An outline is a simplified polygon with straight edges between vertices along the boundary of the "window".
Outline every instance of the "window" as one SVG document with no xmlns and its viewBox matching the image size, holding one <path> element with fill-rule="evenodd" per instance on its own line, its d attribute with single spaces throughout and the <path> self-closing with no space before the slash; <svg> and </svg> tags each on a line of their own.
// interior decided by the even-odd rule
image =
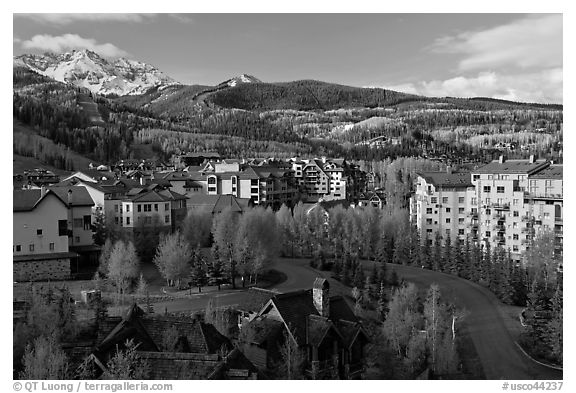
<svg viewBox="0 0 576 393">
<path fill-rule="evenodd" d="M 513 217 L 519 217 L 519 211 L 513 211 Z"/>
<path fill-rule="evenodd" d="M 130 205 L 127 204 L 126 207 L 126 212 L 130 212 Z"/>
<path fill-rule="evenodd" d="M 76 228 L 82 228 L 83 224 L 83 222 L 82 218 L 74 218 L 73 221 L 73 227 Z"/>
<path fill-rule="evenodd" d="M 465 203 L 465 197 L 459 197 L 458 199 L 458 203 L 461 204 Z"/>
<path fill-rule="evenodd" d="M 444 204 L 448 203 L 448 197 L 442 197 L 442 203 Z"/>
<path fill-rule="evenodd" d="M 68 232 L 68 225 L 67 220 L 58 220 L 58 230 L 59 236 L 67 236 Z"/>
<path fill-rule="evenodd" d="M 431 203 L 434 204 L 438 203 L 437 202 L 437 197 L 432 197 L 431 199 Z"/>
<path fill-rule="evenodd" d="M 471 200 L 471 204 L 474 205 L 478 204 L 477 203 L 477 198 L 475 197 L 474 196 Z"/>
<path fill-rule="evenodd" d="M 519 200 L 517 199 L 513 199 L 513 206 L 517 206 L 519 202 Z"/>
<path fill-rule="evenodd" d="M 544 214 L 543 212 L 543 217 L 546 218 L 546 219 L 550 217 L 550 213 L 549 212 L 545 212 Z"/>
<path fill-rule="evenodd" d="M 137 204 L 137 211 L 140 212 L 141 212 L 141 208 L 142 208 L 141 204 Z"/>
<path fill-rule="evenodd" d="M 37 229 L 37 234 L 38 236 L 42 236 L 43 232 L 43 230 L 41 229 Z"/>
<path fill-rule="evenodd" d="M 114 219 L 116 225 L 120 224 L 119 223 L 119 217 L 114 217 L 115 221 Z"/>
<path fill-rule="evenodd" d="M 446 223 L 451 223 L 451 219 L 449 218 L 444 219 L 446 220 Z"/>
<path fill-rule="evenodd" d="M 165 217 L 165 223 L 169 223 L 170 221 L 170 217 L 171 216 L 167 215 Z"/>
<path fill-rule="evenodd" d="M 487 175 L 487 179 L 490 180 L 494 179 L 493 178 L 493 175 Z"/>
<path fill-rule="evenodd" d="M 117 212 L 118 212 L 118 205 L 114 205 L 114 211 Z"/>
<path fill-rule="evenodd" d="M 486 215 L 490 215 L 491 213 L 491 209 L 486 209 Z"/>
<path fill-rule="evenodd" d="M 512 227 L 513 228 L 518 228 L 518 223 L 517 222 L 513 222 Z"/>
<path fill-rule="evenodd" d="M 513 234 L 513 240 L 519 240 L 519 235 L 517 234 Z"/>
<path fill-rule="evenodd" d="M 425 231 L 428 233 L 432 233 L 432 229 L 429 228 Z"/>
<path fill-rule="evenodd" d="M 451 230 L 450 229 L 446 229 L 445 232 L 447 236 L 450 236 L 451 232 Z"/>
<path fill-rule="evenodd" d="M 426 214 L 432 214 L 432 208 L 427 208 L 426 210 Z"/>
<path fill-rule="evenodd" d="M 83 218 L 83 224 L 84 230 L 91 230 L 91 216 L 89 215 L 84 215 Z"/>
<path fill-rule="evenodd" d="M 459 224 L 464 224 L 464 218 L 459 218 L 458 221 Z"/>
<path fill-rule="evenodd" d="M 49 249 L 50 251 L 54 251 L 55 247 L 55 244 L 53 243 L 49 243 Z"/>
<path fill-rule="evenodd" d="M 130 225 L 130 217 L 126 217 L 126 224 L 129 225 Z"/>
<path fill-rule="evenodd" d="M 258 186 L 258 179 L 251 179 L 251 186 Z"/>
<path fill-rule="evenodd" d="M 446 208 L 446 213 L 450 213 L 451 212 L 451 208 Z"/>
<path fill-rule="evenodd" d="M 483 192 L 488 193 L 492 192 L 491 191 L 491 186 L 484 186 L 483 188 Z"/>
<path fill-rule="evenodd" d="M 473 181 L 476 181 L 480 179 L 480 175 L 473 175 Z"/>
<path fill-rule="evenodd" d="M 35 247 L 34 248 L 34 244 L 30 244 L 29 247 L 29 251 L 32 252 L 33 252 Z"/>
<path fill-rule="evenodd" d="M 485 201 L 486 204 L 490 204 L 491 203 L 491 199 L 490 198 L 486 198 Z"/>
<path fill-rule="evenodd" d="M 497 186 L 497 193 L 504 193 L 505 191 L 505 187 L 503 186 Z"/>
<path fill-rule="evenodd" d="M 21 252 L 21 245 L 16 245 L 15 248 L 16 248 L 16 252 Z"/>
<path fill-rule="evenodd" d="M 465 209 L 463 208 L 459 208 L 458 211 L 459 214 L 463 214 L 465 213 Z"/>
<path fill-rule="evenodd" d="M 464 229 L 458 229 L 458 235 L 464 235 L 465 233 L 464 234 Z"/>
<path fill-rule="evenodd" d="M 512 248 L 513 252 L 518 252 L 519 250 L 517 245 L 514 245 Z"/>
<path fill-rule="evenodd" d="M 74 238 L 74 242 L 76 243 L 80 243 L 80 238 L 81 237 L 77 236 Z"/>
<path fill-rule="evenodd" d="M 157 213 L 159 209 L 158 204 L 154 204 L 154 209 Z"/>
<path fill-rule="evenodd" d="M 170 209 L 169 204 L 170 203 L 165 203 L 165 211 L 168 211 Z"/>
<path fill-rule="evenodd" d="M 491 232 L 490 231 L 486 231 L 485 234 L 486 237 L 490 237 L 491 236 Z"/>
<path fill-rule="evenodd" d="M 426 224 L 431 225 L 432 224 L 432 220 L 433 219 L 429 218 L 427 219 L 426 220 Z"/>
</svg>

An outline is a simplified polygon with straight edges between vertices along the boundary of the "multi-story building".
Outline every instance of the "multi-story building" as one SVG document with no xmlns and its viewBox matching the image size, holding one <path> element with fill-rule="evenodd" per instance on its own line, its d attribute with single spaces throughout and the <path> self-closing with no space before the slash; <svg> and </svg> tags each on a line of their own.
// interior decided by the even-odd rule
<svg viewBox="0 0 576 393">
<path fill-rule="evenodd" d="M 445 174 L 435 173 L 422 173 L 418 175 L 416 191 L 411 203 L 412 217 L 422 236 L 433 238 L 438 230 L 444 237 L 449 231 L 453 236 L 456 229 L 458 236 L 470 235 L 471 239 L 485 245 L 489 244 L 493 248 L 499 246 L 506 248 L 515 260 L 520 260 L 530 243 L 539 232 L 545 230 L 555 231 L 556 237 L 556 252 L 562 254 L 563 212 L 563 185 L 561 165 L 552 165 L 547 161 L 537 161 L 532 157 L 528 160 L 507 160 L 500 158 L 469 173 L 460 174 L 463 183 L 458 194 L 454 188 L 452 195 L 447 195 L 442 186 L 443 195 L 436 195 L 438 186 L 444 182 Z M 453 221 L 456 217 L 458 225 Z"/>
<path fill-rule="evenodd" d="M 473 220 L 477 212 L 477 203 L 473 185 L 471 181 L 469 172 L 451 172 L 449 168 L 447 172 L 424 172 L 418 173 L 415 195 L 410 205 L 411 209 L 411 216 L 420 231 L 421 240 L 427 240 L 431 245 L 436 237 L 436 232 L 440 232 L 442 238 L 449 236 L 454 240 L 458 237 L 462 239 L 467 235 L 474 237 L 477 226 L 477 222 Z"/>
<path fill-rule="evenodd" d="M 13 195 L 13 260 L 14 280 L 20 281 L 69 278 L 76 263 L 79 255 L 75 252 L 70 251 L 69 244 L 77 240 L 76 244 L 84 240 L 80 232 L 83 232 L 84 222 L 84 217 L 74 217 L 71 212 L 72 208 L 78 208 L 80 205 L 71 205 L 67 194 L 43 188 L 38 189 L 24 190 L 14 190 Z M 81 221 L 73 221 L 77 218 Z"/>
<path fill-rule="evenodd" d="M 320 200 L 332 200 L 347 199 L 351 190 L 350 185 L 346 162 L 342 159 L 335 159 L 331 160 L 324 157 L 320 159 L 305 159 L 301 160 L 291 159 L 293 173 L 296 183 L 300 188 L 307 200 L 311 201 Z"/>
</svg>

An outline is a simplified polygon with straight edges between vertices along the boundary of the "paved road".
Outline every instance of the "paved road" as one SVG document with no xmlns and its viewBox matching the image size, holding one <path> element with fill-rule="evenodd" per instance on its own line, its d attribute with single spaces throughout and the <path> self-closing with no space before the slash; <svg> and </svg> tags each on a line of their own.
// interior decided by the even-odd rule
<svg viewBox="0 0 576 393">
<path fill-rule="evenodd" d="M 423 288 L 429 287 L 433 283 L 438 283 L 443 297 L 460 307 L 466 309 L 468 313 L 465 320 L 473 343 L 475 347 L 487 379 L 509 379 L 514 380 L 539 379 L 562 380 L 562 371 L 551 369 L 536 363 L 524 355 L 517 346 L 506 327 L 498 306 L 499 301 L 491 292 L 480 286 L 463 279 L 445 274 L 408 266 L 388 265 L 407 281 L 414 282 L 418 287 Z"/>
<path fill-rule="evenodd" d="M 465 322 L 487 379 L 527 380 L 532 379 L 551 380 L 562 379 L 562 371 L 551 369 L 533 362 L 520 351 L 506 327 L 498 307 L 499 301 L 491 292 L 480 286 L 454 276 L 413 267 L 396 265 L 388 265 L 407 281 L 414 282 L 420 289 L 425 290 L 433 283 L 438 284 L 444 298 L 467 311 Z M 199 295 L 194 295 L 190 298 L 155 304 L 155 312 L 164 312 L 165 307 L 169 312 L 187 312 L 204 309 L 211 297 L 215 298 L 218 305 L 223 306 L 238 304 L 247 296 L 246 291 L 234 290 Z M 310 288 L 315 278 L 320 274 L 309 267 L 306 260 L 296 260 L 281 259 L 272 267 L 286 274 L 288 279 L 272 288 L 281 293 Z M 338 293 L 350 292 L 337 281 L 331 280 L 331 292 Z M 365 269 L 371 269 L 372 262 L 365 262 Z"/>
</svg>

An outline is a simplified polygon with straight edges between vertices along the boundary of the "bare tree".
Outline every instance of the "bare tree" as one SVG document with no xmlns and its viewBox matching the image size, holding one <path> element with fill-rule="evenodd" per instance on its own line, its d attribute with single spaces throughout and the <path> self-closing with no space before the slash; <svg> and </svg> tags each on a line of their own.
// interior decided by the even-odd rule
<svg viewBox="0 0 576 393">
<path fill-rule="evenodd" d="M 140 267 L 140 262 L 134 246 L 132 242 L 125 243 L 124 241 L 120 240 L 115 243 L 110 255 L 109 261 L 108 276 L 114 283 L 119 294 L 123 295 L 134 281 L 138 278 Z"/>
<path fill-rule="evenodd" d="M 20 379 L 33 380 L 60 380 L 69 378 L 68 367 L 68 362 L 65 354 L 57 344 L 54 336 L 47 337 L 41 336 L 34 340 L 33 344 L 27 346 L 23 359 L 24 370 L 20 374 Z"/>
<path fill-rule="evenodd" d="M 180 232 L 175 233 L 163 236 L 159 244 L 153 261 L 163 277 L 166 281 L 168 286 L 176 285 L 180 288 L 182 280 L 188 277 L 190 273 L 190 265 L 192 258 L 192 250 Z"/>
</svg>

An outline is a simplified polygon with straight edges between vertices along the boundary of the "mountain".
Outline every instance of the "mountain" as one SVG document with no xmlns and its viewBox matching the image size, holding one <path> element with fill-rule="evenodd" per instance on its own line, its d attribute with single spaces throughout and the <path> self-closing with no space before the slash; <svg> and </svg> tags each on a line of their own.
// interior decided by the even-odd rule
<svg viewBox="0 0 576 393">
<path fill-rule="evenodd" d="M 242 74 L 240 75 L 232 78 L 221 83 L 219 86 L 226 85 L 230 87 L 234 87 L 241 84 L 248 83 L 261 83 L 262 81 L 251 75 L 246 74 Z"/>
<path fill-rule="evenodd" d="M 94 93 L 105 95 L 135 95 L 142 94 L 154 87 L 161 89 L 173 85 L 179 85 L 179 83 L 153 66 L 145 63 L 124 58 L 120 58 L 114 61 L 108 60 L 89 50 L 81 50 L 63 54 L 23 55 L 14 58 L 14 67 L 26 67 L 42 75 L 73 85 L 87 88 Z"/>
</svg>

